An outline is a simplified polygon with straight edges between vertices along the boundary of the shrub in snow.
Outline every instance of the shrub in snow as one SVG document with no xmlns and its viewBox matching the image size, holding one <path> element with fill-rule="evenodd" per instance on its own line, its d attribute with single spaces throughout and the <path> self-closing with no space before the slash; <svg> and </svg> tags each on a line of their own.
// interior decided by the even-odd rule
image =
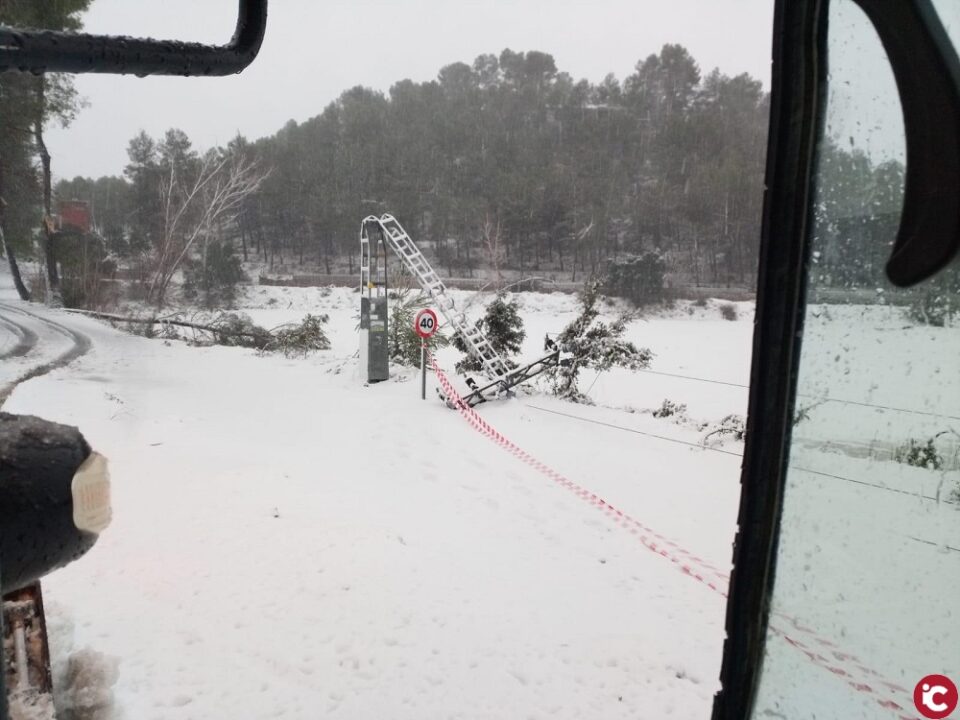
<svg viewBox="0 0 960 720">
<path fill-rule="evenodd" d="M 230 306 L 234 301 L 238 284 L 246 278 L 241 266 L 241 262 L 231 243 L 214 240 L 209 242 L 200 258 L 192 258 L 185 263 L 183 273 L 183 293 L 186 298 L 191 299 L 199 298 L 204 307 L 210 308 Z"/>
<path fill-rule="evenodd" d="M 908 306 L 907 311 L 908 316 L 917 323 L 938 327 L 950 326 L 952 315 L 957 311 L 957 295 L 935 284 L 930 284 L 919 293 Z"/>
<path fill-rule="evenodd" d="M 392 300 L 388 328 L 388 341 L 390 360 L 404 366 L 419 367 L 420 359 L 421 338 L 413 328 L 413 320 L 417 312 L 428 305 L 430 299 L 422 293 L 414 295 L 408 290 L 400 290 L 390 295 Z M 450 340 L 438 332 L 428 342 L 428 349 L 432 351 L 447 346 Z"/>
<path fill-rule="evenodd" d="M 76 242 L 63 243 L 59 245 L 58 258 L 61 269 L 61 288 L 64 306 L 77 308 L 98 309 L 108 308 L 116 304 L 119 294 L 115 284 L 103 281 L 116 275 L 117 261 L 107 255 L 102 239 L 91 236 L 83 236 Z"/>
<path fill-rule="evenodd" d="M 485 335 L 493 348 L 511 368 L 517 366 L 509 357 L 519 353 L 525 334 L 523 323 L 518 311 L 519 307 L 516 301 L 508 301 L 502 292 L 487 306 L 484 316 L 475 324 Z M 455 365 L 458 372 L 476 372 L 482 370 L 482 365 L 479 360 L 468 354 L 467 346 L 458 332 L 453 338 L 453 345 L 466 356 Z"/>
<path fill-rule="evenodd" d="M 598 321 L 599 311 L 597 307 L 600 296 L 600 284 L 594 281 L 588 284 L 580 294 L 580 313 L 560 334 L 557 341 L 564 353 L 570 356 L 568 361 L 549 370 L 547 376 L 551 383 L 551 390 L 556 396 L 578 402 L 588 402 L 587 398 L 577 389 L 580 370 L 589 369 L 604 371 L 616 366 L 636 370 L 648 367 L 653 354 L 649 349 L 636 347 L 633 343 L 622 339 L 630 316 L 620 315 L 611 325 Z"/>
<path fill-rule="evenodd" d="M 894 449 L 894 460 L 899 463 L 922 468 L 934 470 L 942 469 L 944 461 L 942 455 L 938 452 L 933 438 L 927 439 L 924 443 L 911 438 L 908 442 Z"/>
<path fill-rule="evenodd" d="M 685 404 L 676 403 L 668 399 L 664 399 L 662 405 L 652 413 L 655 418 L 664 418 L 676 416 L 679 419 L 685 417 L 687 408 Z"/>
<path fill-rule="evenodd" d="M 802 423 L 810 420 L 812 412 L 830 400 L 828 398 L 824 398 L 812 401 L 804 405 L 798 404 L 795 410 L 793 421 L 792 423 L 793 427 L 797 427 Z"/>
<path fill-rule="evenodd" d="M 728 435 L 737 441 L 743 441 L 745 434 L 745 420 L 741 415 L 731 414 L 726 416 L 709 432 L 704 437 L 703 442 L 706 446 L 711 437 L 718 436 L 721 438 Z"/>
<path fill-rule="evenodd" d="M 273 338 L 264 349 L 270 351 L 282 352 L 285 357 L 304 356 L 312 351 L 330 349 L 330 342 L 324 332 L 323 327 L 330 318 L 326 315 L 314 316 L 308 313 L 299 324 L 288 324 L 273 331 Z"/>
<path fill-rule="evenodd" d="M 666 270 L 666 262 L 659 249 L 643 250 L 640 254 L 629 254 L 620 258 L 608 261 L 603 286 L 604 292 L 629 299 L 638 306 L 661 302 L 665 299 L 664 278 Z"/>
<path fill-rule="evenodd" d="M 736 321 L 738 317 L 736 306 L 730 303 L 724 303 L 719 306 L 720 314 L 724 320 L 732 321 Z"/>
</svg>

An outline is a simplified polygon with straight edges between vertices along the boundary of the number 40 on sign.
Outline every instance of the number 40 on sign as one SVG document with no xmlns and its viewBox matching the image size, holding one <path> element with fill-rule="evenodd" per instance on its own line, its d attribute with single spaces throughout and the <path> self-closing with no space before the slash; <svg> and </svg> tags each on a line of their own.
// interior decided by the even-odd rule
<svg viewBox="0 0 960 720">
<path fill-rule="evenodd" d="M 430 308 L 420 310 L 416 315 L 414 322 L 414 329 L 419 336 L 424 339 L 428 339 L 434 335 L 438 328 L 438 322 L 436 313 Z"/>
</svg>

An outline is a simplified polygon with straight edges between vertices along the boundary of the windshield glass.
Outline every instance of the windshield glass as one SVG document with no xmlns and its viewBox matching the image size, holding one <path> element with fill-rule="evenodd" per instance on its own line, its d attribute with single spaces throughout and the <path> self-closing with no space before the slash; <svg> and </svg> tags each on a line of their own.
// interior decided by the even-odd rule
<svg viewBox="0 0 960 720">
<path fill-rule="evenodd" d="M 960 660 L 954 598 L 960 590 L 958 504 L 960 500 L 958 413 L 960 390 L 954 381 L 958 334 L 956 326 L 958 279 L 956 263 L 914 288 L 894 288 L 884 271 L 900 224 L 907 156 L 903 117 L 893 73 L 881 43 L 865 14 L 850 0 L 833 0 L 829 14 L 827 103 L 823 133 L 818 146 L 806 313 L 770 622 L 755 717 L 916 717 L 948 717 L 956 696 L 949 698 Z M 959 19 L 956 5 L 942 9 L 947 28 Z"/>
</svg>

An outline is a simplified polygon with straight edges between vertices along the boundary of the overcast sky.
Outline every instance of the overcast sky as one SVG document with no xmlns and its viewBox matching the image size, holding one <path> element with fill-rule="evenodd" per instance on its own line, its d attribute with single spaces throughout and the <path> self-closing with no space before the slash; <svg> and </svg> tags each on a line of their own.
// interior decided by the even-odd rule
<svg viewBox="0 0 960 720">
<path fill-rule="evenodd" d="M 126 162 L 126 142 L 142 128 L 156 137 L 169 127 L 183 128 L 199 148 L 225 143 L 238 131 L 251 138 L 275 133 L 288 119 L 302 121 L 318 113 L 345 89 L 360 84 L 386 91 L 397 80 L 408 78 L 418 81 L 434 79 L 441 66 L 456 61 L 470 62 L 480 53 L 537 49 L 553 54 L 561 71 L 596 82 L 612 71 L 622 80 L 639 60 L 671 41 L 685 45 L 705 72 L 717 66 L 727 74 L 747 72 L 769 85 L 773 0 L 489 0 L 482 2 L 451 0 L 271 0 L 266 40 L 258 60 L 240 76 L 220 79 L 146 78 L 86 75 L 77 78 L 77 87 L 90 104 L 67 131 L 55 129 L 48 132 L 56 176 L 120 174 Z M 236 18 L 237 0 L 94 0 L 85 22 L 88 32 L 136 35 L 222 43 L 230 38 Z"/>
</svg>

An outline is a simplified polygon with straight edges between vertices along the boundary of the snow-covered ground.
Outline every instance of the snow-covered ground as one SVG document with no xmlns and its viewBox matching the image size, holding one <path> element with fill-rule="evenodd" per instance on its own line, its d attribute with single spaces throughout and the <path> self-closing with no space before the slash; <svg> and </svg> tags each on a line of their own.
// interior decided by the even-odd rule
<svg viewBox="0 0 960 720">
<path fill-rule="evenodd" d="M 3 408 L 78 425 L 92 445 L 111 459 L 115 520 L 88 556 L 43 581 L 53 625 L 54 652 L 63 664 L 72 648 L 89 648 L 117 660 L 116 716 L 126 718 L 707 718 L 718 683 L 725 599 L 646 548 L 635 535 L 485 438 L 430 394 L 421 402 L 417 371 L 397 369 L 391 381 L 368 387 L 359 382 L 355 362 L 357 294 L 347 289 L 249 287 L 239 299 L 239 308 L 267 327 L 300 320 L 306 312 L 328 314 L 332 349 L 302 359 L 129 336 L 91 319 L 30 307 L 90 337 L 92 349 L 68 367 L 20 385 Z M 482 406 L 481 415 L 521 448 L 723 572 L 729 565 L 739 497 L 740 443 L 727 439 L 716 453 L 696 447 L 723 416 L 745 413 L 753 326 L 751 303 L 737 303 L 738 320 L 724 321 L 713 301 L 703 308 L 684 303 L 631 324 L 630 338 L 654 351 L 653 372 L 583 375 L 594 406 L 573 405 L 536 393 Z M 575 297 L 558 294 L 517 295 L 528 334 L 524 357 L 539 357 L 544 333 L 559 332 L 575 313 Z M 857 467 L 840 467 L 817 444 L 823 439 L 811 435 L 807 467 L 856 474 Z M 867 706 L 825 670 L 804 666 L 855 710 Z M 926 471 L 887 463 L 905 490 L 927 485 Z M 651 416 L 665 398 L 688 406 L 685 422 Z M 904 531 L 916 531 L 914 511 L 890 504 Z M 954 526 L 944 524 L 936 540 L 960 547 Z M 845 628 L 860 654 L 871 656 L 857 628 Z M 450 348 L 439 353 L 440 365 L 451 370 L 458 353 Z M 17 373 L 0 363 L 0 384 Z M 839 573 L 856 559 L 834 558 Z M 2 287 L 0 301 L 16 303 Z M 897 320 L 879 318 L 884 330 Z"/>
</svg>

